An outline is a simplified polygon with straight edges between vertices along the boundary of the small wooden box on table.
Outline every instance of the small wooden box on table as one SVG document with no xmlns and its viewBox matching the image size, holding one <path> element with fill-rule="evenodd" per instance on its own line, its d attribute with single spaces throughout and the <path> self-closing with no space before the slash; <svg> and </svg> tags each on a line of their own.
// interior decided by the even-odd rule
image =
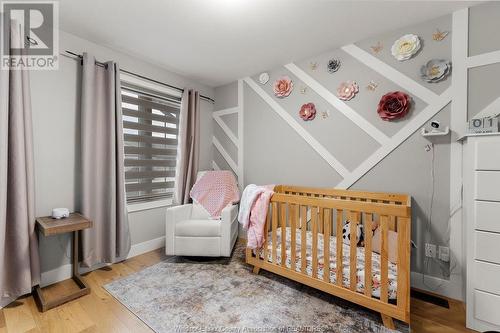
<svg viewBox="0 0 500 333">
<path fill-rule="evenodd" d="M 50 216 L 37 218 L 36 225 L 40 233 L 46 236 L 56 235 L 71 232 L 73 233 L 73 254 L 72 256 L 73 272 L 72 278 L 79 287 L 80 289 L 76 291 L 55 299 L 47 301 L 43 294 L 41 287 L 39 285 L 35 287 L 33 295 L 41 310 L 43 312 L 90 293 L 90 289 L 84 281 L 82 280 L 78 270 L 79 244 L 79 238 L 78 231 L 88 228 L 91 228 L 93 224 L 89 219 L 77 213 L 71 213 L 69 217 L 61 219 L 54 219 Z"/>
</svg>

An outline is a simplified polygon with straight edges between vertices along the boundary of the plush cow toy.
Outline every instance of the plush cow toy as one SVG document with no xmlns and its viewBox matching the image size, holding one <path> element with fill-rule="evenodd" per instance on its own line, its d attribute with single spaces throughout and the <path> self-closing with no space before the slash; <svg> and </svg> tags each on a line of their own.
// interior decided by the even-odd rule
<svg viewBox="0 0 500 333">
<path fill-rule="evenodd" d="M 364 246 L 364 228 L 363 224 L 358 223 L 356 227 L 356 242 L 357 246 Z M 342 231 L 343 233 L 343 243 L 347 245 L 350 245 L 351 236 L 350 233 L 350 221 L 346 220 Z M 373 222 L 372 225 L 372 233 L 378 226 L 378 222 Z"/>
</svg>

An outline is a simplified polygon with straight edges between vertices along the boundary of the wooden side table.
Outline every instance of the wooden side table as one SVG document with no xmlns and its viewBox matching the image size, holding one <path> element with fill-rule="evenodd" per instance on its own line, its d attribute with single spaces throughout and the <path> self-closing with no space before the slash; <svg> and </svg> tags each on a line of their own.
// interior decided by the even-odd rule
<svg viewBox="0 0 500 333">
<path fill-rule="evenodd" d="M 53 300 L 48 301 L 44 298 L 42 290 L 39 285 L 34 288 L 33 295 L 41 310 L 43 312 L 90 293 L 90 289 L 86 283 L 82 280 L 78 270 L 79 244 L 79 238 L 78 231 L 88 228 L 92 228 L 93 222 L 78 213 L 71 213 L 69 217 L 61 219 L 54 219 L 50 216 L 46 217 L 40 217 L 36 219 L 36 225 L 38 229 L 44 236 L 48 236 L 71 232 L 73 233 L 73 252 L 72 259 L 73 271 L 72 278 L 79 287 L 79 290 Z"/>
</svg>

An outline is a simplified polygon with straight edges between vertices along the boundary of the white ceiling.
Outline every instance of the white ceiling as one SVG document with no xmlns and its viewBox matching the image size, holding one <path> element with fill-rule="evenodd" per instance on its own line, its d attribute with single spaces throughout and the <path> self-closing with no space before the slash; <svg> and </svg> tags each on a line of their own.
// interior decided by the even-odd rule
<svg viewBox="0 0 500 333">
<path fill-rule="evenodd" d="M 366 38 L 370 36 L 434 18 L 471 5 L 474 1 L 336 1 L 314 0 L 111 0 L 60 0 L 60 19 L 61 29 L 92 41 L 127 53 L 210 86 L 218 86 L 251 74 Z"/>
</svg>

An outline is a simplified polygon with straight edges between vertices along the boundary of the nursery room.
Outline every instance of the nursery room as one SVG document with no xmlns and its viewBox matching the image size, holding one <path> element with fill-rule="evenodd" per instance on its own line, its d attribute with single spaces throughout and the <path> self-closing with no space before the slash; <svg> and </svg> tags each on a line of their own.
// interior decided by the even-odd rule
<svg viewBox="0 0 500 333">
<path fill-rule="evenodd" d="M 500 332 L 500 1 L 150 0 L 54 0 L 0 1 L 0 333 L 71 332 L 268 332 L 425 333 Z"/>
</svg>

